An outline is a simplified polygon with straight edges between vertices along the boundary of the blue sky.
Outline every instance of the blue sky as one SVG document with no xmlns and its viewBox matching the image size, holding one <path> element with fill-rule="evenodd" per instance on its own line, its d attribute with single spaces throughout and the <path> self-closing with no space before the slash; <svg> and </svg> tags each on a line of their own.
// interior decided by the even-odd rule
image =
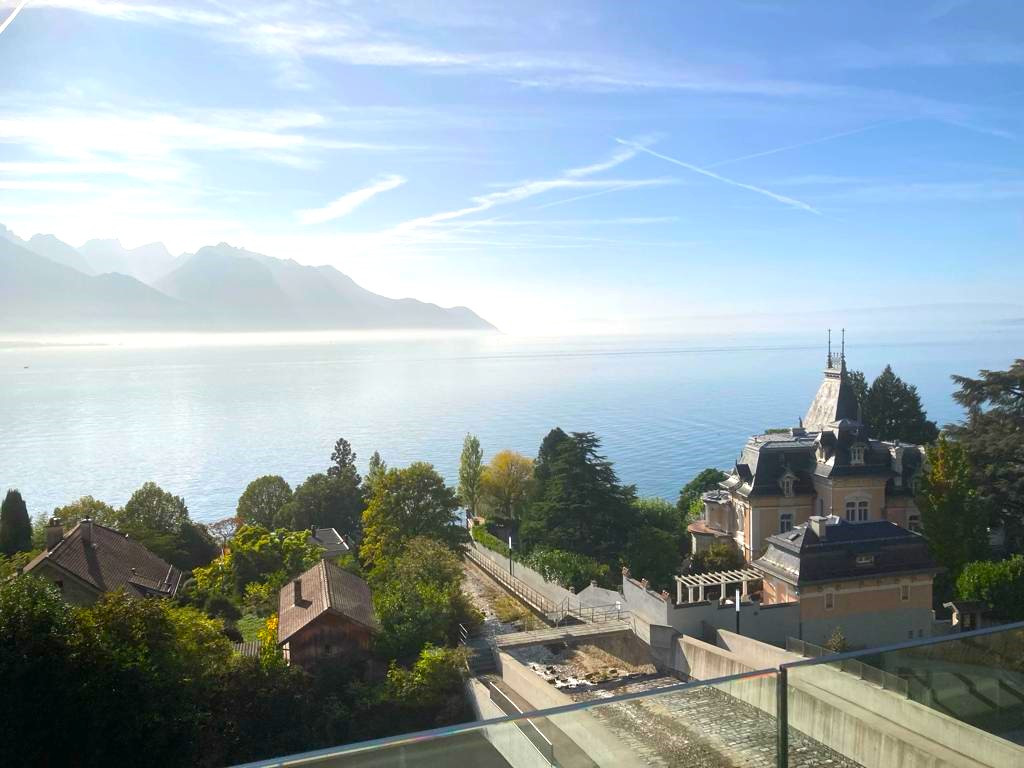
<svg viewBox="0 0 1024 768">
<path fill-rule="evenodd" d="M 161 239 L 176 253 L 223 240 L 271 255 L 336 266 L 379 293 L 471 306 L 508 332 L 677 331 L 694 325 L 693 317 L 777 313 L 781 304 L 807 311 L 957 302 L 1018 303 L 1024 276 L 1024 4 L 1017 2 L 922 2 L 406 3 L 278 2 L 41 0 L 29 3 L 0 35 L 3 108 L 0 112 L 0 221 L 22 236 L 49 231 L 76 245 L 92 237 L 119 237 L 130 246 Z M 18 4 L 0 0 L 2 17 Z"/>
</svg>

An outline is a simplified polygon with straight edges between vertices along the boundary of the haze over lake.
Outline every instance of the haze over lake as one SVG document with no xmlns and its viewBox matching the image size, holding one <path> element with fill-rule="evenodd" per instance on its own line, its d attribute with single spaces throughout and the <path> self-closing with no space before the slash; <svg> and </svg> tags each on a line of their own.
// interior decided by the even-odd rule
<svg viewBox="0 0 1024 768">
<path fill-rule="evenodd" d="M 114 336 L 98 339 L 19 339 L 0 342 L 0 487 L 19 487 L 34 515 L 87 494 L 120 505 L 147 479 L 185 498 L 194 519 L 210 521 L 233 514 L 238 497 L 249 481 L 263 474 L 281 474 L 293 485 L 326 467 L 334 440 L 347 437 L 358 454 L 361 469 L 375 449 L 394 467 L 418 460 L 431 461 L 453 485 L 463 436 L 471 431 L 480 437 L 486 458 L 505 447 L 533 456 L 549 428 L 597 432 L 622 481 L 636 484 L 640 493 L 675 500 L 679 487 L 705 466 L 730 467 L 747 436 L 770 427 L 794 426 L 816 392 L 825 358 L 824 331 L 798 335 L 582 338 L 542 339 L 487 335 L 419 336 L 329 333 L 183 336 Z M 1006 368 L 1020 353 L 1024 327 L 937 335 L 904 332 L 849 339 L 848 364 L 873 378 L 888 361 L 903 379 L 917 385 L 930 417 L 941 425 L 961 416 L 951 397 L 951 373 L 975 374 L 979 368 Z"/>
</svg>

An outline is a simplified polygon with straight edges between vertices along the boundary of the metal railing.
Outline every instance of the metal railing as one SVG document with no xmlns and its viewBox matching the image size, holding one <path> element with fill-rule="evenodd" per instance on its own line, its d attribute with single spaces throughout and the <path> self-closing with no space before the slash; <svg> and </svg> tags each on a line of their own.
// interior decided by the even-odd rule
<svg viewBox="0 0 1024 768">
<path fill-rule="evenodd" d="M 821 658 L 828 663 L 841 670 L 887 690 L 897 692 L 905 697 L 909 697 L 909 684 L 907 680 L 894 674 L 867 664 L 857 659 L 844 659 L 829 663 L 826 657 L 840 653 L 796 638 L 788 637 L 786 641 L 786 650 L 808 658 Z"/>
<path fill-rule="evenodd" d="M 559 610 L 556 604 L 540 592 L 497 565 L 488 558 L 480 556 L 471 548 L 466 551 L 466 556 L 477 566 L 513 594 L 520 598 L 536 611 L 547 616 Z"/>
</svg>

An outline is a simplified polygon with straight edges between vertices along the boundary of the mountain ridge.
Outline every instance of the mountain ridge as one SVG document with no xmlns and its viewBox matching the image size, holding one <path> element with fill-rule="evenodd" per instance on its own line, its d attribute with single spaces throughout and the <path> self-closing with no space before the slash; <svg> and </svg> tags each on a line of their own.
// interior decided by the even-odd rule
<svg viewBox="0 0 1024 768">
<path fill-rule="evenodd" d="M 90 240 L 78 250 L 51 235 L 37 235 L 26 242 L 0 224 L 0 330 L 78 330 L 109 329 L 125 324 L 124 330 L 163 330 L 267 331 L 282 330 L 423 330 L 494 331 L 498 330 L 466 306 L 445 307 L 413 298 L 390 299 L 359 286 L 352 278 L 329 265 L 309 266 L 232 246 L 224 242 L 175 257 L 159 242 L 128 250 L 116 239 Z"/>
</svg>

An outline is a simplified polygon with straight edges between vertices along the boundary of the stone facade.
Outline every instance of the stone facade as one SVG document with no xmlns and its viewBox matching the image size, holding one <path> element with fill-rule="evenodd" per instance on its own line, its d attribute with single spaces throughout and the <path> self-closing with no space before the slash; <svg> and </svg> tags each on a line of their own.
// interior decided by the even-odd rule
<svg viewBox="0 0 1024 768">
<path fill-rule="evenodd" d="M 750 437 L 730 474 L 718 489 L 705 493 L 702 519 L 690 526 L 694 552 L 704 551 L 716 541 L 733 542 L 748 563 L 764 554 L 768 537 L 806 522 L 812 515 L 827 516 L 834 515 L 853 523 L 887 520 L 913 531 L 920 527 L 920 517 L 912 493 L 924 464 L 924 448 L 872 439 L 867 426 L 861 422 L 856 397 L 848 379 L 844 354 L 834 358 L 830 353 L 823 382 L 800 426 Z"/>
</svg>

